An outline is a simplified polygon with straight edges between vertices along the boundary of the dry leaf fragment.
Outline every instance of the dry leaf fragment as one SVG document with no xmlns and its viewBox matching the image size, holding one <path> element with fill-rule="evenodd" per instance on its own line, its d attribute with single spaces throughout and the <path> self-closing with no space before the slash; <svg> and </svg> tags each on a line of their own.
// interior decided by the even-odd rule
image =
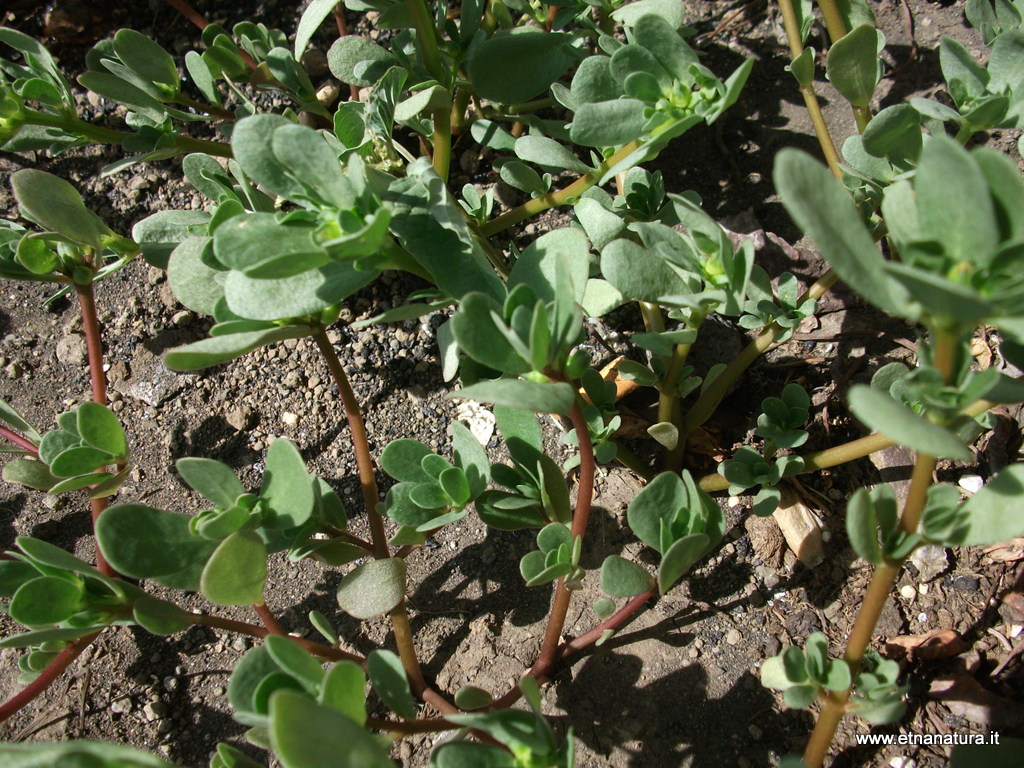
<svg viewBox="0 0 1024 768">
<path fill-rule="evenodd" d="M 905 655 L 910 662 L 951 658 L 959 655 L 969 650 L 971 646 L 955 630 L 936 630 L 920 635 L 905 635 L 886 639 L 885 655 L 891 658 L 901 658 Z"/>
<path fill-rule="evenodd" d="M 983 552 L 994 562 L 1001 562 L 1006 563 L 1024 560 L 1024 537 L 1018 537 L 1007 542 L 993 545 L 984 549 Z"/>
</svg>

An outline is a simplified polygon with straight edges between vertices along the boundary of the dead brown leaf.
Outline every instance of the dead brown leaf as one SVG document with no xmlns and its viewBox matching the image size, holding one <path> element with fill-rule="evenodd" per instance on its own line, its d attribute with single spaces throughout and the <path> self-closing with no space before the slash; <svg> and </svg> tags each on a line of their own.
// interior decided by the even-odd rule
<svg viewBox="0 0 1024 768">
<path fill-rule="evenodd" d="M 951 658 L 959 655 L 969 650 L 971 646 L 955 630 L 935 630 L 922 635 L 910 635 L 891 637 L 886 640 L 885 655 L 894 658 L 901 658 L 905 656 L 910 662 Z"/>
<path fill-rule="evenodd" d="M 985 548 L 983 551 L 992 561 L 1006 563 L 1024 560 L 1024 537 L 1018 537 L 1007 542 L 998 544 Z"/>
</svg>

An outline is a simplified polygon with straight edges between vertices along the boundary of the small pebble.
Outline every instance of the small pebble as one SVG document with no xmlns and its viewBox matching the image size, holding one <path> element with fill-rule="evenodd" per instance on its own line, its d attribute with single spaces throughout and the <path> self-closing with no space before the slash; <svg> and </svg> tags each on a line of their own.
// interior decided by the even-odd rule
<svg viewBox="0 0 1024 768">
<path fill-rule="evenodd" d="M 909 585 L 905 585 L 900 588 L 900 594 L 904 599 L 908 600 L 912 600 L 917 594 L 917 590 L 913 586 Z"/>
<path fill-rule="evenodd" d="M 742 638 L 741 632 L 737 629 L 733 628 L 726 633 L 725 638 L 726 643 L 730 645 L 735 645 L 739 643 Z"/>
<path fill-rule="evenodd" d="M 979 590 L 980 583 L 978 578 L 967 576 L 959 576 L 953 579 L 952 586 L 955 590 L 966 593 L 975 592 Z"/>
</svg>

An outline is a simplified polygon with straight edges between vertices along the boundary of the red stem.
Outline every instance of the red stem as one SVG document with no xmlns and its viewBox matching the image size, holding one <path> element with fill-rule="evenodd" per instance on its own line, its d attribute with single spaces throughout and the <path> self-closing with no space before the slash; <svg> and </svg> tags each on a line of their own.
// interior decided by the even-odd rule
<svg viewBox="0 0 1024 768">
<path fill-rule="evenodd" d="M 597 625 L 593 629 L 562 645 L 559 650 L 559 658 L 562 659 L 571 654 L 583 649 L 597 641 L 608 630 L 616 630 L 624 624 L 643 607 L 646 602 L 657 593 L 657 589 L 653 588 L 647 592 L 633 597 L 626 604 L 610 617 Z"/>
<path fill-rule="evenodd" d="M 263 627 L 222 617 L 202 614 L 190 614 L 190 620 L 195 624 L 239 633 L 262 639 L 271 633 Z M 301 647 L 313 654 L 332 661 L 348 660 L 364 666 L 366 661 L 364 657 L 329 646 L 302 638 L 285 635 L 291 640 Z"/>
<path fill-rule="evenodd" d="M 577 435 L 580 457 L 580 468 L 576 507 L 573 515 L 571 531 L 573 538 L 582 538 L 585 534 L 590 514 L 594 482 L 594 459 L 592 441 L 579 402 L 575 402 L 569 415 Z M 556 583 L 554 601 L 538 660 L 531 670 L 533 676 L 552 677 L 558 660 L 558 649 L 573 591 L 565 588 L 564 579 L 560 578 Z"/>
<path fill-rule="evenodd" d="M 103 367 L 103 348 L 92 283 L 84 284 L 75 283 L 75 289 L 79 301 L 83 326 L 87 347 L 87 354 L 93 401 L 104 406 L 108 405 L 106 376 Z M 99 517 L 108 506 L 108 497 L 90 499 L 91 515 L 94 528 Z M 115 577 L 119 575 L 106 561 L 97 545 L 95 549 L 95 555 L 98 571 L 109 577 Z"/>
<path fill-rule="evenodd" d="M 404 734 L 411 734 L 437 732 L 457 729 L 461 727 L 448 722 L 440 718 L 415 720 L 411 722 L 388 720 L 372 717 L 368 717 L 366 721 L 367 726 L 376 730 Z"/>
<path fill-rule="evenodd" d="M 257 603 L 252 606 L 268 631 L 269 634 L 284 636 L 289 636 L 273 613 L 265 603 Z"/>
<path fill-rule="evenodd" d="M 0 436 L 21 448 L 25 449 L 33 457 L 38 458 L 37 446 L 26 438 L 1 424 L 0 425 Z"/>
<path fill-rule="evenodd" d="M 198 12 L 183 0 L 166 0 L 167 4 L 176 10 L 188 21 L 194 25 L 200 30 L 204 30 L 210 23 L 203 15 Z M 240 52 L 242 58 L 250 69 L 255 69 L 256 65 L 250 56 L 244 50 Z"/>
<path fill-rule="evenodd" d="M 370 527 L 374 555 L 378 560 L 390 557 L 383 520 L 377 509 L 380 498 L 375 477 L 372 457 L 370 453 L 368 440 L 358 401 L 345 373 L 344 369 L 324 329 L 320 328 L 312 337 L 322 354 L 334 379 L 343 404 L 350 431 L 366 513 Z"/>
<path fill-rule="evenodd" d="M 0 722 L 5 721 L 18 712 L 48 688 L 67 667 L 101 634 L 97 632 L 92 634 L 79 638 L 66 648 L 62 650 L 38 677 L 22 689 L 19 693 L 0 705 Z"/>
</svg>

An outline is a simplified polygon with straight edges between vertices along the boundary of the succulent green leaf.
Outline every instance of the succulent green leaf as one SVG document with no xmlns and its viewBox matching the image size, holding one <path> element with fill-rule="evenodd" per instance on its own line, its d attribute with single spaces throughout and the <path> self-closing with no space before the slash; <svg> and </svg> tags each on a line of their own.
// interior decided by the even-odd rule
<svg viewBox="0 0 1024 768">
<path fill-rule="evenodd" d="M 987 545 L 1008 540 L 1024 534 L 1024 515 L 1019 501 L 1024 489 L 1024 464 L 1014 464 L 1004 468 L 985 484 L 983 488 L 968 499 L 962 506 L 959 514 L 965 520 L 966 526 L 956 543 L 968 545 Z"/>
<path fill-rule="evenodd" d="M 87 446 L 79 446 L 62 451 L 50 464 L 50 470 L 54 475 L 64 478 L 75 478 L 101 468 L 113 462 L 114 458 L 108 452 Z"/>
<path fill-rule="evenodd" d="M 451 436 L 456 465 L 463 471 L 468 481 L 471 498 L 475 498 L 483 492 L 490 479 L 490 467 L 486 451 L 469 429 L 459 421 L 452 421 L 447 430 Z"/>
<path fill-rule="evenodd" d="M 271 695 L 269 708 L 271 746 L 285 768 L 322 768 L 329 765 L 339 768 L 395 768 L 387 756 L 387 750 L 370 734 L 348 716 L 332 708 L 320 705 L 304 694 L 282 688 Z"/>
<path fill-rule="evenodd" d="M 467 685 L 461 687 L 454 695 L 455 704 L 461 709 L 468 710 L 482 709 L 489 706 L 493 701 L 493 696 L 487 691 L 471 685 Z"/>
<path fill-rule="evenodd" d="M 255 703 L 255 693 L 261 681 L 269 675 L 281 670 L 272 658 L 265 645 L 259 645 L 247 652 L 235 666 L 229 681 L 227 693 L 229 702 L 236 713 L 258 713 Z"/>
<path fill-rule="evenodd" d="M 601 587 L 607 594 L 617 597 L 630 597 L 641 594 L 650 590 L 654 587 L 654 580 L 644 568 L 633 562 L 616 555 L 610 555 L 604 560 L 601 570 Z"/>
<path fill-rule="evenodd" d="M 219 543 L 203 570 L 200 582 L 200 588 L 204 596 L 212 602 L 221 605 L 246 605 L 261 602 L 267 573 L 266 547 L 259 535 L 252 530 L 242 530 L 234 533 Z"/>
<path fill-rule="evenodd" d="M 146 80 L 177 90 L 179 83 L 179 79 L 176 65 L 171 55 L 158 44 L 144 35 L 134 30 L 125 28 L 118 31 L 113 38 L 113 48 L 119 59 L 132 71 Z"/>
<path fill-rule="evenodd" d="M 908 317 L 908 298 L 905 290 L 885 275 L 885 261 L 862 222 L 847 190 L 839 184 L 826 168 L 806 154 L 793 150 L 784 150 L 777 155 L 774 174 L 776 185 L 785 206 L 796 223 L 814 238 L 826 258 L 845 282 L 874 305 L 899 317 Z"/>
<path fill-rule="evenodd" d="M 105 624 L 81 628 L 58 628 L 40 629 L 8 636 L 0 640 L 0 648 L 22 648 L 36 646 L 50 642 L 63 642 L 73 640 L 99 631 L 105 628 Z"/>
<path fill-rule="evenodd" d="M 849 390 L 848 400 L 854 415 L 867 426 L 916 451 L 941 458 L 969 459 L 971 454 L 960 439 L 947 429 L 925 419 L 884 393 L 865 385 L 856 385 Z"/>
<path fill-rule="evenodd" d="M 115 103 L 122 104 L 146 119 L 158 125 L 164 122 L 168 117 L 168 108 L 158 100 L 141 88 L 118 76 L 104 72 L 88 71 L 78 77 L 78 82 L 87 89 Z"/>
<path fill-rule="evenodd" d="M 337 590 L 337 600 L 343 610 L 358 619 L 368 619 L 382 614 L 394 608 L 404 597 L 406 585 L 406 570 L 404 560 L 397 558 L 388 558 L 371 561 L 358 567 L 346 576 Z"/>
<path fill-rule="evenodd" d="M 58 766 L 72 768 L 177 768 L 176 764 L 164 760 L 141 750 L 113 743 L 82 741 L 72 741 L 59 743 L 33 743 L 29 744 L 5 742 L 0 745 L 0 760 L 6 768 L 52 768 Z"/>
<path fill-rule="evenodd" d="M 296 30 L 293 52 L 296 60 L 300 60 L 313 36 L 322 24 L 331 14 L 339 0 L 312 0 L 303 12 L 299 20 Z"/>
<path fill-rule="evenodd" d="M 186 570 L 198 563 L 205 563 L 216 547 L 214 543 L 194 537 L 189 531 L 189 516 L 168 512 L 137 504 L 120 504 L 108 508 L 99 518 L 96 525 L 96 536 L 104 557 L 120 573 L 135 578 L 148 578 L 169 576 Z"/>
<path fill-rule="evenodd" d="M 705 533 L 686 535 L 675 541 L 664 553 L 658 572 L 658 586 L 661 594 L 667 593 L 690 567 L 706 553 L 713 542 Z"/>
<path fill-rule="evenodd" d="M 873 564 L 879 564 L 882 559 L 882 552 L 879 540 L 878 521 L 870 494 L 866 488 L 858 488 L 848 502 L 846 514 L 846 529 L 851 545 L 858 556 Z"/>
<path fill-rule="evenodd" d="M 562 49 L 569 41 L 568 35 L 560 33 L 544 33 L 532 27 L 518 27 L 513 30 L 502 30 L 477 45 L 471 50 L 467 63 L 467 70 L 474 92 L 482 98 L 505 104 L 514 104 L 536 97 L 544 91 L 568 69 L 574 59 Z M 507 66 L 510 61 L 516 61 L 516 67 Z"/>
<path fill-rule="evenodd" d="M 311 477 L 306 469 L 305 462 L 294 444 L 284 439 L 278 439 L 271 443 L 266 455 L 266 465 L 259 497 L 266 501 L 273 513 L 271 520 L 268 524 L 272 527 L 293 528 L 303 524 L 308 520 L 313 511 L 315 500 Z"/>
<path fill-rule="evenodd" d="M 77 421 L 78 433 L 84 441 L 95 448 L 120 458 L 126 457 L 128 453 L 128 446 L 124 431 L 119 421 L 112 411 L 98 403 L 90 402 L 84 402 L 77 408 Z"/>
<path fill-rule="evenodd" d="M 577 158 L 568 148 L 551 138 L 537 135 L 526 135 L 516 140 L 515 147 L 515 153 L 520 159 L 541 167 L 549 171 L 559 171 L 568 170 L 577 173 L 584 174 L 591 170 L 588 166 Z"/>
<path fill-rule="evenodd" d="M 554 413 L 567 414 L 575 401 L 576 394 L 571 385 L 563 382 L 541 382 L 507 379 L 500 379 L 481 382 L 452 393 L 448 397 L 457 397 L 542 413 Z"/>
<path fill-rule="evenodd" d="M 879 34 L 873 25 L 863 24 L 853 29 L 831 46 L 827 57 L 826 72 L 829 79 L 840 93 L 855 107 L 868 107 L 880 76 L 880 64 L 878 58 L 878 40 Z"/>
<path fill-rule="evenodd" d="M 168 635 L 183 631 L 192 625 L 190 614 L 170 602 L 147 596 L 137 599 L 133 605 L 133 617 L 136 623 L 152 633 L 162 635 Z"/>
<path fill-rule="evenodd" d="M 77 243 L 100 249 L 104 239 L 114 234 L 98 216 L 86 207 L 80 195 L 72 185 L 54 175 L 34 169 L 25 169 L 10 175 L 10 183 L 22 215 L 47 230 L 59 233 Z"/>
<path fill-rule="evenodd" d="M 342 661 L 331 666 L 324 675 L 317 700 L 321 704 L 329 707 L 345 715 L 361 726 L 367 718 L 365 694 L 366 677 L 359 665 L 349 661 Z"/>
<path fill-rule="evenodd" d="M 419 441 L 409 438 L 400 438 L 389 443 L 382 452 L 380 458 L 380 466 L 389 475 L 400 482 L 417 483 L 424 483 L 432 481 L 432 477 L 426 473 L 422 467 L 422 461 L 425 456 L 432 455 L 431 449 Z"/>
<path fill-rule="evenodd" d="M 656 250 L 650 250 L 630 240 L 620 239 L 608 244 L 601 253 L 601 269 L 605 278 L 625 297 L 638 300 L 657 302 L 663 297 L 690 294 L 692 287 L 690 280 L 683 276 Z"/>
<path fill-rule="evenodd" d="M 251 319 L 272 321 L 315 315 L 339 302 L 375 279 L 380 274 L 376 268 L 360 269 L 350 262 L 331 262 L 320 267 L 287 277 L 275 279 L 261 279 L 249 277 L 238 271 L 229 272 L 224 280 L 223 292 L 229 308 L 239 316 Z"/>
<path fill-rule="evenodd" d="M 570 130 L 570 136 L 573 142 L 578 145 L 598 148 L 619 146 L 635 139 L 643 133 L 646 120 L 644 112 L 645 104 L 641 100 L 624 98 L 615 100 L 582 104 L 575 114 Z"/>
<path fill-rule="evenodd" d="M 363 37 L 356 35 L 351 35 L 338 38 L 328 51 L 328 63 L 332 73 L 341 81 L 350 85 L 365 86 L 375 85 L 384 73 L 397 62 L 395 57 L 382 47 Z"/>
<path fill-rule="evenodd" d="M 25 458 L 19 458 L 8 462 L 2 469 L 2 479 L 7 482 L 19 484 L 42 491 L 48 491 L 58 483 L 59 479 L 52 474 L 46 464 L 35 459 Z"/>
<path fill-rule="evenodd" d="M 303 688 L 312 695 L 316 694 L 320 687 L 324 675 L 324 671 L 319 661 L 308 652 L 300 647 L 291 639 L 278 635 L 268 635 L 265 641 L 268 652 L 276 664 L 285 672 L 300 682 Z"/>
<path fill-rule="evenodd" d="M 12 406 L 4 400 L 0 399 L 0 421 L 3 421 L 14 427 L 38 446 L 41 439 L 41 435 L 31 423 L 20 413 Z"/>
<path fill-rule="evenodd" d="M 232 507 L 245 490 L 235 473 L 231 468 L 221 462 L 207 458 L 188 457 L 177 460 L 175 466 L 182 478 L 190 487 L 216 506 L 225 509 Z"/>
<path fill-rule="evenodd" d="M 28 627 L 42 627 L 63 622 L 84 607 L 84 594 L 81 582 L 72 581 L 58 576 L 40 576 L 22 585 L 14 595 L 9 606 L 11 618 Z"/>
<path fill-rule="evenodd" d="M 385 705 L 405 720 L 412 721 L 416 716 L 416 707 L 401 659 L 393 652 L 386 650 L 374 650 L 367 657 L 367 674 L 373 688 Z"/>
<path fill-rule="evenodd" d="M 207 237 L 189 237 L 181 242 L 170 254 L 167 264 L 168 281 L 176 298 L 188 308 L 205 315 L 213 315 L 218 302 L 225 296 L 223 284 L 227 273 L 209 267 L 203 259 L 203 254 L 211 245 L 211 239 Z"/>
<path fill-rule="evenodd" d="M 945 253 L 956 260 L 971 263 L 986 263 L 991 257 L 998 239 L 998 232 L 987 181 L 981 169 L 968 152 L 953 140 L 944 136 L 936 136 L 926 144 L 921 154 L 914 183 L 919 223 L 922 233 L 942 244 Z M 948 179 L 956 179 L 958 183 L 950 185 Z"/>
<path fill-rule="evenodd" d="M 674 473 L 664 472 L 653 478 L 630 502 L 627 511 L 627 520 L 631 530 L 644 543 L 660 552 L 662 551 L 660 533 L 663 520 L 667 522 L 673 518 L 678 510 L 686 504 L 685 487 L 680 477 Z"/>
<path fill-rule="evenodd" d="M 517 762 L 510 752 L 500 747 L 470 742 L 454 742 L 444 744 L 437 748 L 431 755 L 430 768 L 516 768 Z"/>
<path fill-rule="evenodd" d="M 525 284 L 531 287 L 539 300 L 548 303 L 556 300 L 559 268 L 565 269 L 572 289 L 572 301 L 579 303 L 583 300 L 589 272 L 589 245 L 586 238 L 579 229 L 563 228 L 548 232 L 535 240 L 520 254 L 509 276 L 508 286 L 510 291 L 517 285 Z"/>
</svg>

